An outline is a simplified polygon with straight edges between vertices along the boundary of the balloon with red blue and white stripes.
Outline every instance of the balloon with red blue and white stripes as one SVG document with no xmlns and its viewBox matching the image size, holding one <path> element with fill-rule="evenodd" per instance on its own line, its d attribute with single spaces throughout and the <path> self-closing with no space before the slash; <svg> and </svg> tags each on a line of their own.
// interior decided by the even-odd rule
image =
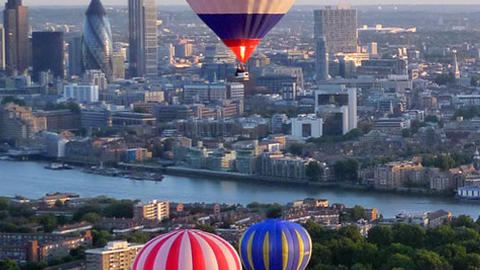
<svg viewBox="0 0 480 270">
<path fill-rule="evenodd" d="M 188 3 L 204 23 L 213 30 L 218 37 L 233 51 L 241 63 L 246 63 L 258 44 L 265 36 L 281 19 L 286 14 L 293 4 L 295 0 L 187 0 Z"/>
<path fill-rule="evenodd" d="M 148 242 L 139 252 L 135 258 L 132 270 L 241 270 L 241 263 L 238 253 L 228 242 L 216 235 L 198 230 L 177 230 L 157 237 Z"/>
</svg>

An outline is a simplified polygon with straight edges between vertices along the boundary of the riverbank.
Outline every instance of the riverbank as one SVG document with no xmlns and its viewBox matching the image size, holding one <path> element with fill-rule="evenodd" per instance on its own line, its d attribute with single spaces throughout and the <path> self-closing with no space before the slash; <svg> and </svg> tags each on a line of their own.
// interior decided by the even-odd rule
<svg viewBox="0 0 480 270">
<path fill-rule="evenodd" d="M 349 183 L 351 182 L 314 182 L 306 180 L 282 179 L 271 177 L 244 174 L 232 172 L 216 171 L 201 169 L 195 169 L 177 166 L 163 167 L 163 172 L 168 175 L 195 177 L 207 177 L 213 179 L 227 179 L 235 181 L 244 181 L 271 184 L 277 184 L 291 186 L 296 186 L 300 185 L 308 187 L 327 188 L 334 188 L 347 190 L 364 191 L 368 191 L 382 193 L 404 194 L 421 195 L 439 197 L 453 199 L 454 197 L 444 193 L 422 188 L 401 188 L 401 187 L 394 189 L 376 189 L 371 186 Z"/>
<path fill-rule="evenodd" d="M 422 188 L 412 188 L 400 187 L 393 189 L 376 189 L 372 186 L 357 184 L 345 181 L 341 182 L 317 182 L 305 180 L 287 179 L 238 173 L 237 172 L 217 171 L 202 169 L 196 169 L 179 166 L 173 166 L 173 162 L 153 163 L 142 164 L 140 163 L 126 163 L 120 162 L 114 167 L 116 168 L 131 172 L 142 172 L 161 173 L 166 175 L 192 177 L 193 178 L 207 178 L 213 180 L 227 179 L 231 181 L 242 182 L 257 183 L 271 185 L 273 184 L 290 187 L 312 187 L 324 189 L 331 189 L 357 191 L 384 194 L 419 195 L 437 197 L 447 199 L 456 199 L 455 194 L 449 194 L 428 189 Z M 83 167 L 88 165 L 75 162 L 75 169 L 82 170 Z M 141 180 L 139 176 L 132 180 Z M 93 173 L 99 175 L 103 175 L 100 173 Z M 104 170 L 113 168 L 107 167 Z M 105 175 L 110 177 L 113 175 Z"/>
</svg>

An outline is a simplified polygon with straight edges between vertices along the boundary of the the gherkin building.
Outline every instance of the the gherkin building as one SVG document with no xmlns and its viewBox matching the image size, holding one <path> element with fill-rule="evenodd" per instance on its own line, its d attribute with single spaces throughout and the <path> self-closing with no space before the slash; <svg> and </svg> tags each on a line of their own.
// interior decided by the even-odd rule
<svg viewBox="0 0 480 270">
<path fill-rule="evenodd" d="M 93 70 L 91 69 L 101 70 L 106 76 L 109 81 L 111 81 L 113 72 L 112 63 L 112 59 L 113 47 L 111 27 L 105 10 L 100 0 L 91 0 L 90 4 L 86 12 L 86 16 L 83 27 L 82 52 L 83 63 L 85 70 Z"/>
</svg>

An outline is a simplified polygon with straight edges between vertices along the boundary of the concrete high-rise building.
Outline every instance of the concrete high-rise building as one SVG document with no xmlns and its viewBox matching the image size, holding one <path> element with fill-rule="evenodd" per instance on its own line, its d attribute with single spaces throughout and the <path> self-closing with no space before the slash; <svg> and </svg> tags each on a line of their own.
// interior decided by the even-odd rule
<svg viewBox="0 0 480 270">
<path fill-rule="evenodd" d="M 68 76 L 81 76 L 83 72 L 82 59 L 82 38 L 81 36 L 77 36 L 72 38 L 72 39 L 68 41 L 68 51 L 69 59 Z"/>
<path fill-rule="evenodd" d="M 32 46 L 33 80 L 37 82 L 39 81 L 41 72 L 49 71 L 53 74 L 54 78 L 64 78 L 64 45 L 63 32 L 34 32 L 32 36 Z"/>
<path fill-rule="evenodd" d="M 368 48 L 367 53 L 369 53 L 371 55 L 378 55 L 378 43 L 376 42 L 371 42 L 368 44 Z"/>
<path fill-rule="evenodd" d="M 28 18 L 27 14 L 28 10 L 27 7 L 23 6 L 21 0 L 8 0 L 5 6 L 4 15 L 5 39 L 5 45 L 6 65 L 8 74 L 13 74 L 16 72 L 19 74 L 23 73 L 28 67 L 29 46 L 28 29 Z"/>
<path fill-rule="evenodd" d="M 99 90 L 101 91 L 106 90 L 108 86 L 108 82 L 105 74 L 100 70 L 88 70 L 84 73 L 84 77 L 83 80 L 85 84 L 98 86 Z"/>
<path fill-rule="evenodd" d="M 101 70 L 107 77 L 108 81 L 112 81 L 112 58 L 113 48 L 111 27 L 104 8 L 100 1 L 101 0 L 92 0 L 86 12 L 86 16 L 83 27 L 82 54 L 83 63 L 85 70 Z"/>
<path fill-rule="evenodd" d="M 63 96 L 66 100 L 73 100 L 82 103 L 91 103 L 98 102 L 99 100 L 99 87 L 95 85 L 87 85 L 67 84 L 69 85 L 64 85 Z"/>
<path fill-rule="evenodd" d="M 6 68 L 6 58 L 5 45 L 6 47 L 5 40 L 5 29 L 3 25 L 0 25 L 0 70 L 5 70 Z"/>
<path fill-rule="evenodd" d="M 37 132 L 47 129 L 46 118 L 44 117 L 38 116 L 31 110 L 33 109 L 28 107 L 24 107 L 11 103 L 0 107 L 0 139 L 7 140 L 12 140 L 16 141 L 33 138 Z"/>
<path fill-rule="evenodd" d="M 325 37 L 327 48 L 327 53 L 333 55 L 340 52 L 347 53 L 357 52 L 358 35 L 357 28 L 357 10 L 348 6 L 338 6 L 337 8 L 327 7 L 324 9 L 314 11 L 314 35 L 316 40 L 320 40 L 321 37 Z"/>
<path fill-rule="evenodd" d="M 319 36 L 321 37 L 315 38 L 316 53 L 315 57 L 316 73 L 316 80 L 319 81 L 325 81 L 329 79 L 329 55 L 327 51 L 327 47 L 326 40 L 324 36 Z"/>
<path fill-rule="evenodd" d="M 317 138 L 322 137 L 323 133 L 323 119 L 318 117 L 314 114 L 310 115 L 299 115 L 297 118 L 293 118 L 291 128 L 292 133 L 292 137 L 300 140 L 304 140 L 312 138 Z"/>
<path fill-rule="evenodd" d="M 121 53 L 114 53 L 112 58 L 113 72 L 113 79 L 116 80 L 121 79 L 125 79 L 125 58 L 123 54 Z"/>
<path fill-rule="evenodd" d="M 457 55 L 457 51 L 455 50 L 453 54 L 454 56 L 454 58 L 452 66 L 452 72 L 457 80 L 461 78 L 461 72 L 459 66 Z"/>
<path fill-rule="evenodd" d="M 321 85 L 319 90 L 315 90 L 315 113 L 323 119 L 323 135 L 344 135 L 353 129 L 357 128 L 357 88 L 347 88 L 343 85 Z"/>
<path fill-rule="evenodd" d="M 156 220 L 161 221 L 169 218 L 169 201 L 160 201 L 154 200 L 145 204 L 141 203 L 134 206 L 134 218 L 139 219 Z"/>
<path fill-rule="evenodd" d="M 129 0 L 128 4 L 129 12 L 129 41 L 130 45 L 129 50 L 129 72 L 131 77 L 139 77 L 146 76 L 153 77 L 158 75 L 158 47 L 157 18 L 157 10 L 155 0 Z"/>
<path fill-rule="evenodd" d="M 193 46 L 191 43 L 185 42 L 181 42 L 175 46 L 175 57 L 183 58 L 186 57 L 191 56 L 191 55 L 193 52 Z"/>
<path fill-rule="evenodd" d="M 126 241 L 114 241 L 110 242 L 103 248 L 92 249 L 86 250 L 86 259 L 87 263 L 86 268 L 88 270 L 131 270 L 135 257 L 144 245 L 140 244 L 129 243 Z"/>
</svg>

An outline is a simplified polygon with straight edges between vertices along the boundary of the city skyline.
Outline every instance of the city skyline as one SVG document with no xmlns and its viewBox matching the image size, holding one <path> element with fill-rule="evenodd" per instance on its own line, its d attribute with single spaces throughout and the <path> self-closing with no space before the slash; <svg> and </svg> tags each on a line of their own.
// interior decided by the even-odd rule
<svg viewBox="0 0 480 270">
<path fill-rule="evenodd" d="M 331 0 L 323 1 L 320 4 L 318 1 L 308 0 L 297 0 L 295 5 L 316 5 L 320 6 L 325 5 L 335 5 L 346 2 L 355 5 L 419 5 L 419 2 L 420 1 L 408 0 L 389 0 L 385 1 L 377 0 L 362 0 L 340 1 Z M 478 4 L 478 1 L 474 0 L 468 0 L 456 1 L 455 3 L 449 2 L 442 0 L 423 0 L 420 4 L 421 5 L 473 5 Z M 24 5 L 35 6 L 51 6 L 53 2 L 46 0 L 24 0 Z M 186 1 L 182 0 L 164 0 L 160 1 L 157 1 L 157 5 L 187 5 Z M 77 1 L 62 1 L 61 4 L 64 5 L 73 5 L 71 6 L 87 5 L 89 1 L 87 0 L 79 0 Z M 120 5 L 127 6 L 129 1 L 123 0 L 105 0 L 104 3 L 106 5 Z M 5 0 L 1 2 L 5 4 Z M 58 7 L 58 4 L 54 5 Z"/>
</svg>

